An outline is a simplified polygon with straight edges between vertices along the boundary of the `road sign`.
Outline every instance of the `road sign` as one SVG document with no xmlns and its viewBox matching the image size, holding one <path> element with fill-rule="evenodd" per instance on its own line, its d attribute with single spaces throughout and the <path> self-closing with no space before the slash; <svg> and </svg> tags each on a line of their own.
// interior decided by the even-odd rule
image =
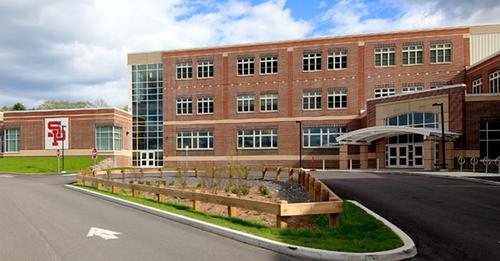
<svg viewBox="0 0 500 261">
<path fill-rule="evenodd" d="M 96 148 L 93 148 L 92 153 L 92 158 L 95 159 L 97 158 L 98 154 Z"/>
<path fill-rule="evenodd" d="M 59 158 L 61 155 L 60 149 L 57 149 L 56 156 Z"/>
<path fill-rule="evenodd" d="M 99 236 L 100 237 L 105 240 L 114 239 L 119 239 L 118 235 L 122 234 L 119 232 L 112 231 L 95 227 L 91 227 L 87 235 L 87 237 Z"/>
</svg>

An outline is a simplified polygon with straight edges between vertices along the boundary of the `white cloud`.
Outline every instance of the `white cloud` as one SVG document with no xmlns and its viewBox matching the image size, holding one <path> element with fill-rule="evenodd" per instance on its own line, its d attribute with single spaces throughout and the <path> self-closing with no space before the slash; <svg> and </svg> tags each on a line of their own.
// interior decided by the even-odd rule
<svg viewBox="0 0 500 261">
<path fill-rule="evenodd" d="M 146 1 L 122 0 L 52 1 L 13 1 L 4 3 L 0 1 L 0 34 L 3 38 L 0 44 L 0 104 L 9 104 L 15 101 L 23 101 L 30 107 L 44 99 L 52 99 L 93 100 L 104 97 L 109 97 L 108 103 L 120 107 L 128 101 L 126 54 L 130 52 L 198 47 L 212 45 L 296 38 L 303 37 L 311 32 L 312 26 L 305 21 L 294 19 L 286 8 L 284 0 L 271 0 L 258 4 L 233 0 L 223 3 L 212 1 L 151 0 Z"/>
</svg>

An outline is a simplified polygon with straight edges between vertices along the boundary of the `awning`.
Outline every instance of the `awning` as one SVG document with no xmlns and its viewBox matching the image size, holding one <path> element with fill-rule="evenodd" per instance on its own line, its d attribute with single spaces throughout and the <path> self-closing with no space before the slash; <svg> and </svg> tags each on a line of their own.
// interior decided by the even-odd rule
<svg viewBox="0 0 500 261">
<path fill-rule="evenodd" d="M 371 127 L 360 129 L 346 133 L 340 136 L 335 140 L 341 144 L 348 144 L 369 145 L 373 141 L 383 138 L 407 134 L 419 134 L 424 136 L 424 139 L 432 139 L 441 138 L 442 134 L 440 129 L 430 128 L 420 128 L 401 126 L 374 126 L 376 127 Z M 445 132 L 445 139 L 448 141 L 452 141 L 458 138 L 460 134 L 452 132 Z"/>
</svg>

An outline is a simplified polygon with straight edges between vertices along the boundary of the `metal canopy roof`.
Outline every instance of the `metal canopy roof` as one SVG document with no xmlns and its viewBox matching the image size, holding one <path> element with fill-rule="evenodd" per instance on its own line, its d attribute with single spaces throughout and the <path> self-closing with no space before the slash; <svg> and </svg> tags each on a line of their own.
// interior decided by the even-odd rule
<svg viewBox="0 0 500 261">
<path fill-rule="evenodd" d="M 378 139 L 395 136 L 407 134 L 419 134 L 424 136 L 424 139 L 428 139 L 441 138 L 441 130 L 433 128 L 419 128 L 403 126 L 375 126 L 361 129 L 349 132 L 340 136 L 336 140 L 341 144 L 349 144 L 368 145 L 372 142 Z M 445 132 L 445 136 L 446 140 L 454 140 L 458 138 L 460 134 L 452 132 Z"/>
</svg>

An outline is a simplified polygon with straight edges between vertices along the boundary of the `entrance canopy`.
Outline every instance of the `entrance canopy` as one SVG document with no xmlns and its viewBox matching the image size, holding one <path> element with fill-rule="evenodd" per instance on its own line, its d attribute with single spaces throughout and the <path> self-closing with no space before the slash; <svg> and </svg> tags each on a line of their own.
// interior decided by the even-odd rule
<svg viewBox="0 0 500 261">
<path fill-rule="evenodd" d="M 389 137 L 402 135 L 409 134 L 419 134 L 425 137 L 423 139 L 432 139 L 441 138 L 441 130 L 433 128 L 420 128 L 401 126 L 376 126 L 361 129 L 349 132 L 340 136 L 336 140 L 341 144 L 347 144 L 368 145 L 372 142 L 379 139 Z M 452 132 L 445 132 L 445 139 L 448 141 L 452 141 L 458 138 L 460 134 Z"/>
</svg>

